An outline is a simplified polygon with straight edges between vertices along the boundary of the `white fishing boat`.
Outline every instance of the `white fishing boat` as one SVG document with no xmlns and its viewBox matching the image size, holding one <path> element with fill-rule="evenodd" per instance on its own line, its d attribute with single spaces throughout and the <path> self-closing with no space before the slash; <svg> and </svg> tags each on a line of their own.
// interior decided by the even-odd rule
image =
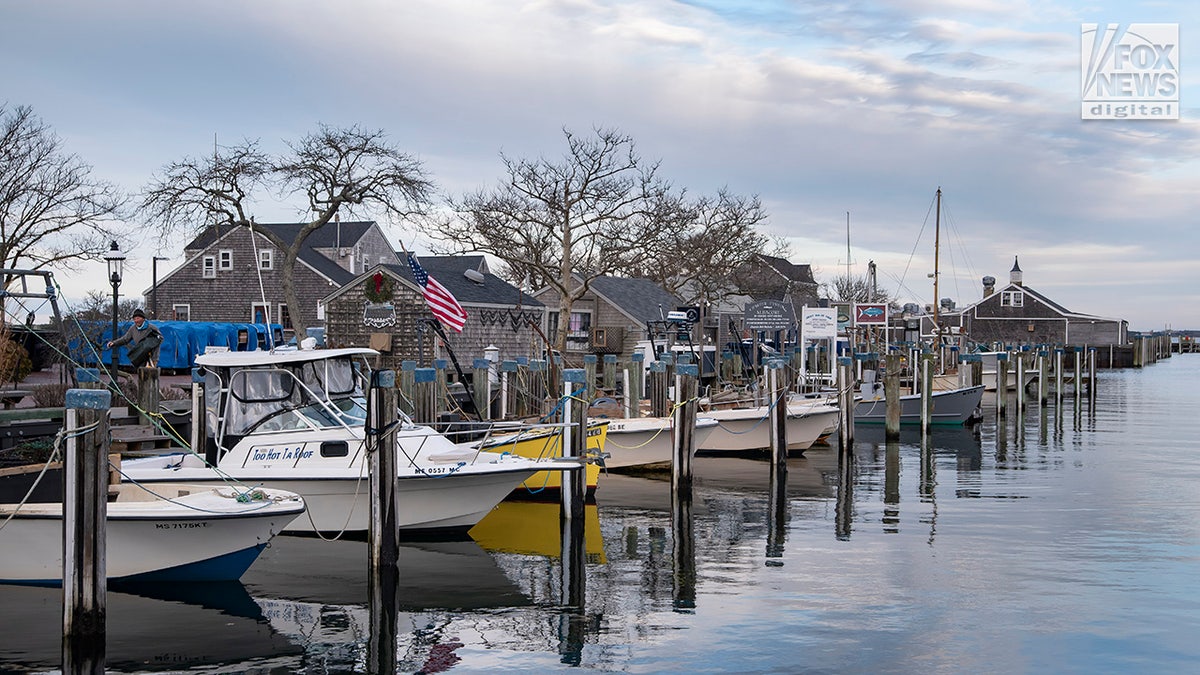
<svg viewBox="0 0 1200 675">
<path fill-rule="evenodd" d="M 979 413 L 984 387 L 981 385 L 973 387 L 966 387 L 932 392 L 932 414 L 930 423 L 936 425 L 961 425 L 977 417 Z M 883 382 L 869 382 L 861 385 L 860 390 L 861 399 L 856 403 L 854 417 L 856 423 L 875 424 L 882 424 L 886 422 L 886 405 Z M 917 393 L 900 396 L 901 409 L 900 424 L 921 424 L 921 395 Z"/>
<path fill-rule="evenodd" d="M 764 406 L 706 410 L 701 415 L 715 420 L 717 424 L 703 444 L 698 444 L 698 453 L 735 453 L 760 450 L 770 447 L 769 424 L 770 406 Z M 788 451 L 802 451 L 808 449 L 832 426 L 836 425 L 838 411 L 836 407 L 800 399 L 790 399 L 787 404 L 786 430 Z"/>
<path fill-rule="evenodd" d="M 265 488 L 241 489 L 223 486 L 164 483 L 148 488 L 130 483 L 111 487 L 106 523 L 106 577 L 111 580 L 135 581 L 223 581 L 239 579 L 272 538 L 306 510 L 304 501 L 294 493 Z M 61 584 L 63 564 L 63 503 L 0 504 L 0 583 Z"/>
<path fill-rule="evenodd" d="M 378 353 L 367 348 L 209 353 L 196 358 L 203 370 L 206 420 L 203 454 L 193 452 L 125 461 L 121 469 L 128 478 L 144 483 L 167 480 L 210 483 L 231 481 L 299 492 L 308 504 L 307 516 L 294 520 L 288 531 L 342 532 L 367 530 L 370 513 L 368 463 L 365 449 L 365 375 L 369 370 L 362 359 Z M 415 424 L 401 413 L 398 425 L 392 429 L 397 455 L 397 497 L 399 526 L 405 532 L 470 528 L 510 492 L 537 471 L 578 469 L 578 463 L 521 458 L 510 454 L 486 453 L 456 444 L 429 427 Z"/>
<path fill-rule="evenodd" d="M 674 431 L 673 417 L 609 418 L 606 442 L 604 446 L 605 458 L 603 464 L 607 469 L 627 469 L 631 468 L 646 469 L 670 467 L 673 459 Z M 693 435 L 695 449 L 703 446 L 718 426 L 717 420 L 706 416 L 696 417 Z"/>
</svg>

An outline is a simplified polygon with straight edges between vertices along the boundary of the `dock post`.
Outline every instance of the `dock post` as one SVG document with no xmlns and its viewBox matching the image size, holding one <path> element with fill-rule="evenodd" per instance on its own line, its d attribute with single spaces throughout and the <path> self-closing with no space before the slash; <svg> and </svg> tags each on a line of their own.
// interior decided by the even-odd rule
<svg viewBox="0 0 1200 675">
<path fill-rule="evenodd" d="M 1074 353 L 1073 371 L 1074 393 L 1076 398 L 1081 397 L 1083 393 L 1082 366 L 1082 358 L 1083 348 L 1079 346 L 1073 347 Z"/>
<path fill-rule="evenodd" d="M 562 373 L 563 385 L 563 398 L 561 407 L 562 439 L 563 457 L 576 459 L 582 462 L 586 455 L 587 431 L 587 403 L 581 399 L 586 390 L 586 372 L 582 369 L 564 369 Z M 584 502 L 586 491 L 586 472 L 581 465 L 578 470 L 573 469 L 561 472 L 561 518 L 582 522 L 584 511 Z"/>
<path fill-rule="evenodd" d="M 1091 347 L 1088 351 L 1088 394 L 1090 402 L 1094 403 L 1096 398 L 1097 356 L 1097 351 L 1095 347 Z"/>
<path fill-rule="evenodd" d="M 436 420 L 436 388 L 437 370 L 433 368 L 416 368 L 413 375 L 414 383 L 413 401 L 414 405 L 414 421 L 419 424 L 433 424 Z"/>
<path fill-rule="evenodd" d="M 64 405 L 66 440 L 64 473 L 62 584 L 63 592 L 63 650 L 64 672 L 102 672 L 106 627 L 106 526 L 108 483 L 108 458 L 110 441 L 109 418 L 112 396 L 111 391 L 72 389 L 66 392 Z M 97 669 L 83 667 L 90 663 Z M 100 659 L 95 662 L 97 648 Z"/>
<path fill-rule="evenodd" d="M 509 419 L 513 413 L 513 399 L 511 392 L 514 382 L 515 374 L 518 368 L 518 363 L 514 360 L 501 361 L 500 368 L 500 409 L 499 413 L 501 419 Z"/>
<path fill-rule="evenodd" d="M 596 380 L 598 359 L 596 354 L 585 354 L 583 357 L 586 390 L 581 396 L 588 404 L 596 398 Z"/>
<path fill-rule="evenodd" d="M 900 436 L 901 419 L 900 380 L 901 363 L 902 359 L 898 351 L 893 350 L 886 357 L 884 368 L 885 428 L 885 440 L 898 440 Z"/>
<path fill-rule="evenodd" d="M 970 356 L 970 386 L 979 386 L 983 384 L 983 366 L 982 357 L 978 354 L 971 354 Z"/>
<path fill-rule="evenodd" d="M 1063 398 L 1064 378 L 1063 374 L 1064 362 L 1064 350 L 1061 348 L 1055 348 L 1055 361 L 1054 365 L 1055 377 L 1055 392 L 1056 404 L 1060 404 Z"/>
<path fill-rule="evenodd" d="M 854 392 L 853 363 L 851 357 L 838 357 L 837 366 L 838 399 L 839 403 L 839 448 L 841 452 L 847 453 L 851 451 L 853 443 L 854 419 Z"/>
<path fill-rule="evenodd" d="M 528 415 L 541 416 L 547 413 L 545 409 L 547 397 L 556 390 L 550 388 L 548 364 L 545 360 L 535 359 L 528 362 L 528 397 L 524 397 L 526 401 L 526 411 L 518 410 L 518 416 L 523 417 Z"/>
<path fill-rule="evenodd" d="M 472 389 L 473 403 L 481 421 L 487 421 L 492 419 L 491 410 L 491 361 L 485 358 L 475 358 L 473 362 Z"/>
<path fill-rule="evenodd" d="M 367 412 L 365 425 L 369 466 L 370 491 L 369 568 L 372 577 L 386 566 L 394 566 L 398 560 L 398 517 L 396 499 L 397 457 L 394 428 L 397 422 L 395 375 L 394 370 L 379 370 L 371 373 Z"/>
<path fill-rule="evenodd" d="M 665 417 L 667 412 L 668 392 L 667 366 L 663 361 L 657 360 L 650 363 L 648 380 L 648 384 L 651 414 L 652 417 Z"/>
<path fill-rule="evenodd" d="M 696 450 L 695 443 L 695 429 L 698 404 L 698 386 L 699 366 L 695 364 L 681 364 L 676 367 L 674 392 L 673 435 L 672 476 L 671 487 L 674 501 L 684 496 L 690 499 L 692 491 L 693 474 L 692 459 Z"/>
<path fill-rule="evenodd" d="M 1015 404 L 1018 410 L 1024 411 L 1025 407 L 1025 393 L 1023 384 L 1025 380 L 1025 357 L 1026 353 L 1024 348 L 1016 354 L 1015 373 L 1016 388 L 1015 395 Z M 1003 384 L 1006 391 L 1007 389 L 1007 380 Z M 998 381 L 998 387 L 1001 385 Z"/>
<path fill-rule="evenodd" d="M 100 370 L 96 368 L 75 368 L 76 380 L 80 389 L 102 389 L 103 385 L 100 378 Z"/>
<path fill-rule="evenodd" d="M 1002 418 L 1006 416 L 1008 368 L 1008 359 L 1009 353 L 1000 351 L 997 355 L 996 384 L 996 399 L 997 415 Z"/>
<path fill-rule="evenodd" d="M 609 395 L 615 396 L 616 390 L 617 355 L 613 354 L 605 354 L 603 357 L 603 362 L 602 385 Z"/>
<path fill-rule="evenodd" d="M 629 368 L 626 372 L 625 379 L 626 416 L 631 419 L 640 417 L 641 402 L 644 397 L 645 385 L 645 354 L 639 351 L 631 354 Z"/>
<path fill-rule="evenodd" d="M 933 378 L 933 354 L 927 352 L 921 354 L 920 394 L 921 412 L 920 421 L 922 434 L 928 433 L 932 424 L 933 402 L 932 396 Z"/>
<path fill-rule="evenodd" d="M 370 519 L 368 533 L 368 578 L 369 600 L 368 673 L 395 672 L 398 606 L 397 595 L 399 576 L 399 517 L 396 495 L 397 460 L 395 426 L 397 422 L 397 395 L 395 370 L 379 370 L 371 373 L 365 427 L 369 469 Z"/>
<path fill-rule="evenodd" d="M 414 360 L 402 360 L 400 366 L 398 389 L 398 408 L 410 417 L 415 417 L 415 371 L 418 363 Z"/>
<path fill-rule="evenodd" d="M 189 444 L 192 452 L 204 456 L 209 464 L 214 465 L 219 458 L 215 456 L 218 449 L 213 448 L 213 456 L 208 458 L 207 441 L 207 423 L 205 387 L 205 378 L 201 373 L 201 368 L 194 366 L 191 370 L 191 408 Z"/>
<path fill-rule="evenodd" d="M 788 408 L 788 390 L 785 374 L 785 365 L 780 359 L 769 359 L 766 365 L 767 380 L 766 385 L 770 395 L 770 405 L 768 417 L 769 429 L 769 444 L 772 462 L 775 468 L 786 470 L 788 451 L 787 424 Z"/>
<path fill-rule="evenodd" d="M 137 368 L 138 414 L 138 425 L 153 426 L 154 422 L 150 415 L 157 413 L 159 409 L 161 396 L 160 385 L 160 371 L 158 367 L 145 366 Z"/>
<path fill-rule="evenodd" d="M 1048 353 L 1044 348 L 1038 350 L 1038 393 L 1039 405 L 1043 406 L 1047 403 L 1048 397 Z"/>
</svg>

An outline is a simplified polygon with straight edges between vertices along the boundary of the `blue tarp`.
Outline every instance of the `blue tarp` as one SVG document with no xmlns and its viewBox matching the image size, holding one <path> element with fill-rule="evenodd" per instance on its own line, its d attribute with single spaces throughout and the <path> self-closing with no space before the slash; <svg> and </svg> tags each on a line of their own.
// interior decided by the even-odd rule
<svg viewBox="0 0 1200 675">
<path fill-rule="evenodd" d="M 154 325 L 160 330 L 164 339 L 159 351 L 158 367 L 165 369 L 189 369 L 195 366 L 195 357 L 205 352 L 207 346 L 222 346 L 234 351 L 267 350 L 268 327 L 264 324 L 210 322 L 155 321 Z M 102 346 L 112 339 L 111 322 L 79 322 L 86 337 L 74 338 L 68 345 L 74 362 L 89 366 L 111 363 L 111 351 Z M 269 334 L 273 336 L 273 346 L 283 345 L 283 327 L 279 324 L 271 324 Z M 128 344 L 117 348 L 119 364 L 132 367 L 127 355 Z M 123 335 L 132 322 L 127 321 L 118 323 L 118 336 Z"/>
</svg>

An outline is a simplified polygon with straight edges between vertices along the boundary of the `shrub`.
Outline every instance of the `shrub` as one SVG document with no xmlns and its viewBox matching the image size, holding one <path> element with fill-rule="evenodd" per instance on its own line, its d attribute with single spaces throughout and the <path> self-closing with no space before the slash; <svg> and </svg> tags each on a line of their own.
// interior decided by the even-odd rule
<svg viewBox="0 0 1200 675">
<path fill-rule="evenodd" d="M 0 339 L 0 383 L 18 383 L 25 379 L 32 370 L 32 362 L 26 349 L 19 344 L 8 339 Z"/>
</svg>

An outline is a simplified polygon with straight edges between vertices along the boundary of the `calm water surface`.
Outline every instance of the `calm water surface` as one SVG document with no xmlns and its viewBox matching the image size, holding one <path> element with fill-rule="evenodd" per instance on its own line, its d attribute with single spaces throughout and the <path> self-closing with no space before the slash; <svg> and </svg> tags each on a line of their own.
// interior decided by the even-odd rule
<svg viewBox="0 0 1200 675">
<path fill-rule="evenodd" d="M 859 426 L 853 463 L 839 463 L 836 450 L 816 448 L 789 462 L 784 499 L 770 500 L 767 464 L 722 457 L 699 460 L 692 508 L 674 514 L 665 481 L 614 475 L 602 477 L 597 506 L 587 509 L 583 587 L 564 584 L 557 505 L 506 502 L 463 541 L 413 543 L 403 548 L 395 660 L 400 672 L 524 672 L 570 670 L 597 672 L 961 673 L 1064 673 L 1197 672 L 1200 646 L 1200 461 L 1194 438 L 1200 403 L 1200 356 L 1182 355 L 1141 370 L 1102 372 L 1095 407 L 1066 398 L 1062 408 L 997 419 L 992 406 L 979 427 L 936 431 L 924 449 L 915 433 L 887 446 L 880 430 Z M 138 588 L 110 594 L 107 662 L 110 672 L 364 673 L 370 639 L 364 543 L 280 537 L 238 584 Z M 60 600 L 58 590 L 0 586 L 0 671 L 52 671 L 59 668 Z"/>
</svg>

